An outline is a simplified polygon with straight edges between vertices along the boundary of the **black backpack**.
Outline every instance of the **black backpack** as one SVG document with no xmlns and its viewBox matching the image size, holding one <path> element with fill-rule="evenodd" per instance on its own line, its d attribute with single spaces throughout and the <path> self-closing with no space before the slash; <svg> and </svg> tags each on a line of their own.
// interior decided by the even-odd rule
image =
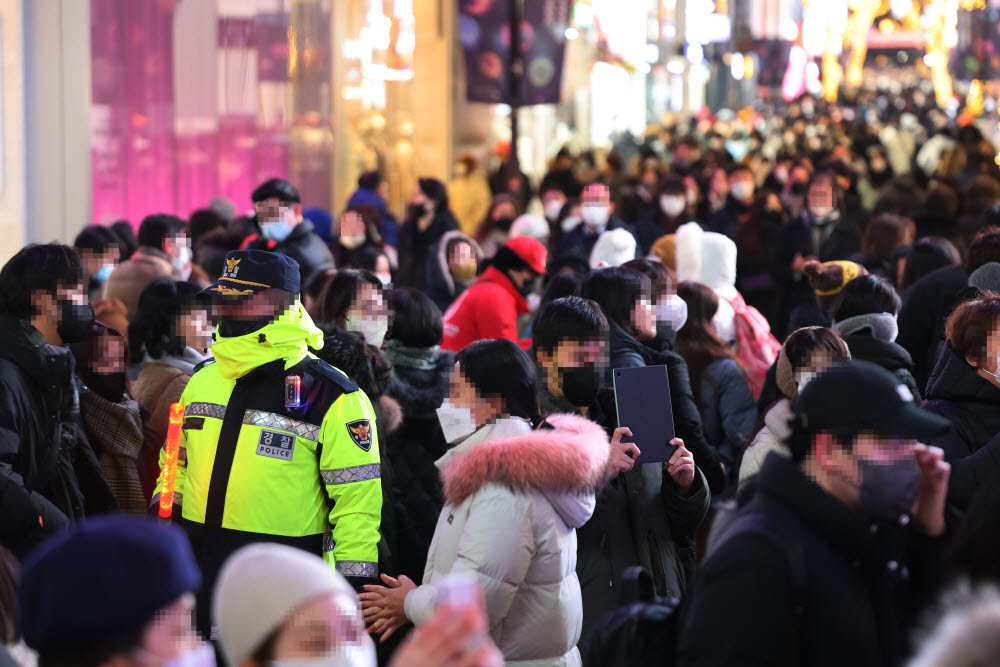
<svg viewBox="0 0 1000 667">
<path fill-rule="evenodd" d="M 644 567 L 634 566 L 625 570 L 622 580 L 620 598 L 622 606 L 601 617 L 580 645 L 583 667 L 610 667 L 618 665 L 633 667 L 668 667 L 673 663 L 679 620 L 676 612 L 679 601 L 673 598 L 663 598 L 656 595 L 652 575 Z"/>
<path fill-rule="evenodd" d="M 656 595 L 652 575 L 644 567 L 634 566 L 624 571 L 621 596 L 622 606 L 600 618 L 579 646 L 584 667 L 671 667 L 674 663 L 682 620 L 681 601 L 673 598 L 662 598 Z M 754 533 L 764 536 L 784 553 L 792 586 L 796 626 L 800 626 L 805 610 L 808 589 L 802 545 L 788 528 L 783 518 L 759 512 L 739 514 L 723 529 L 720 542 L 742 533 Z"/>
</svg>

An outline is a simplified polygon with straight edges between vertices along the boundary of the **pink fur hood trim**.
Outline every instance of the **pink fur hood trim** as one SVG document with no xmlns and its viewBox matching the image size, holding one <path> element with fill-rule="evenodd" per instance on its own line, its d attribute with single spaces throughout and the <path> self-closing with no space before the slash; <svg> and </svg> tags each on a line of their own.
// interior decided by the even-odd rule
<svg viewBox="0 0 1000 667">
<path fill-rule="evenodd" d="M 486 442 L 450 460 L 442 472 L 445 497 L 450 504 L 457 506 L 487 483 L 499 483 L 518 491 L 530 488 L 547 491 L 594 492 L 603 484 L 609 453 L 609 441 L 604 429 L 584 417 L 568 414 L 557 414 L 548 416 L 547 422 L 555 428 L 536 430 L 524 436 Z"/>
</svg>

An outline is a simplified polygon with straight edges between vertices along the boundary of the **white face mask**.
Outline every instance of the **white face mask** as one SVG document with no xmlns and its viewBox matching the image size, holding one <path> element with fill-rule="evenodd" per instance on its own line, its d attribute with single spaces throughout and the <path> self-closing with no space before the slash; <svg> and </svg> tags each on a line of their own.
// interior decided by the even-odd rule
<svg viewBox="0 0 1000 667">
<path fill-rule="evenodd" d="M 530 312 L 536 312 L 541 302 L 541 295 L 533 292 L 526 296 L 526 298 Z"/>
<path fill-rule="evenodd" d="M 185 268 L 190 263 L 192 256 L 192 252 L 190 248 L 186 246 L 179 246 L 177 256 L 171 259 L 171 265 L 174 271 L 178 272 Z"/>
<path fill-rule="evenodd" d="M 733 183 L 730 187 L 730 192 L 735 199 L 742 201 L 748 200 L 753 197 L 755 187 L 753 183 L 745 181 L 739 181 L 741 182 Z"/>
<path fill-rule="evenodd" d="M 809 371 L 804 373 L 796 379 L 797 391 L 801 392 L 811 380 L 815 377 L 816 373 L 813 371 Z"/>
<path fill-rule="evenodd" d="M 346 330 L 358 333 L 363 335 L 367 343 L 380 349 L 387 331 L 388 327 L 387 320 L 382 318 L 374 319 L 355 318 L 347 317 Z"/>
<path fill-rule="evenodd" d="M 342 246 L 350 250 L 354 250 L 364 244 L 366 240 L 366 236 L 362 233 L 357 235 L 342 235 L 339 237 L 339 241 Z"/>
<path fill-rule="evenodd" d="M 375 276 L 379 279 L 383 286 L 389 286 L 391 283 L 392 277 L 391 279 L 391 274 L 385 273 L 386 274 L 378 273 Z"/>
<path fill-rule="evenodd" d="M 835 211 L 835 208 L 831 206 L 821 206 L 817 207 L 810 207 L 810 210 L 815 219 L 818 224 L 824 224 L 830 221 Z"/>
<path fill-rule="evenodd" d="M 447 398 L 436 411 L 446 442 L 452 444 L 470 435 L 476 431 L 476 424 L 470 409 L 456 406 Z"/>
<path fill-rule="evenodd" d="M 982 370 L 991 376 L 1000 384 L 1000 357 L 998 357 L 997 364 L 997 371 L 995 372 L 990 371 L 983 367 Z"/>
<path fill-rule="evenodd" d="M 290 234 L 292 229 L 282 221 L 273 221 L 275 222 L 260 223 L 261 233 L 266 239 L 277 242 L 283 242 Z"/>
<path fill-rule="evenodd" d="M 687 198 L 683 195 L 661 195 L 659 199 L 661 209 L 668 217 L 677 217 L 686 209 L 687 203 Z"/>
<path fill-rule="evenodd" d="M 609 210 L 606 206 L 598 204 L 586 204 L 582 207 L 581 214 L 584 222 L 590 230 L 602 231 L 610 216 Z"/>
<path fill-rule="evenodd" d="M 688 314 L 687 304 L 682 298 L 675 294 L 669 296 L 663 301 L 657 304 L 655 308 L 657 320 L 669 324 L 676 333 L 685 325 Z"/>
<path fill-rule="evenodd" d="M 186 653 L 176 656 L 165 661 L 152 655 L 141 649 L 137 652 L 137 656 L 141 662 L 150 665 L 158 665 L 162 667 L 216 667 L 215 652 L 211 644 L 202 642 L 198 647 Z"/>
<path fill-rule="evenodd" d="M 176 278 L 183 280 L 187 280 L 190 276 L 192 272 L 191 260 L 192 258 L 192 252 L 190 248 L 186 246 L 181 246 L 178 250 L 178 254 L 176 258 L 171 259 L 171 267 Z"/>
<path fill-rule="evenodd" d="M 570 231 L 580 225 L 582 221 L 579 217 L 573 216 L 568 216 L 562 221 L 561 226 L 564 233 Z"/>
<path fill-rule="evenodd" d="M 550 199 L 544 206 L 544 214 L 547 219 L 551 221 L 558 219 L 564 205 L 564 202 L 558 199 Z"/>
<path fill-rule="evenodd" d="M 368 640 L 361 643 L 338 647 L 334 652 L 321 658 L 274 660 L 270 662 L 272 667 L 375 667 L 377 663 L 376 651 L 373 642 Z"/>
</svg>

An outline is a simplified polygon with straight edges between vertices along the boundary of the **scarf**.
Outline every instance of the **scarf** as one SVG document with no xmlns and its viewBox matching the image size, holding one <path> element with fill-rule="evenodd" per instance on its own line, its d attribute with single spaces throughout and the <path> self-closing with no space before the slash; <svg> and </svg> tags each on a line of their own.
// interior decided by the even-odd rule
<svg viewBox="0 0 1000 667">
<path fill-rule="evenodd" d="M 175 369 L 192 376 L 197 365 L 210 357 L 210 355 L 204 355 L 193 348 L 186 347 L 180 356 L 169 356 L 165 355 L 155 359 L 150 357 L 147 353 L 142 363 L 145 365 L 149 363 L 158 363 Z"/>
<path fill-rule="evenodd" d="M 133 399 L 125 397 L 119 402 L 109 401 L 92 391 L 81 391 L 80 396 L 80 411 L 86 434 L 97 455 L 102 470 L 121 509 L 129 513 L 144 514 L 148 505 L 138 474 L 137 461 L 143 446 L 143 425 L 139 404 Z"/>
<path fill-rule="evenodd" d="M 419 370 L 434 370 L 437 366 L 437 360 L 441 348 L 437 345 L 425 348 L 405 346 L 396 339 L 390 339 L 386 345 L 386 353 L 393 366 L 397 366 Z"/>
</svg>

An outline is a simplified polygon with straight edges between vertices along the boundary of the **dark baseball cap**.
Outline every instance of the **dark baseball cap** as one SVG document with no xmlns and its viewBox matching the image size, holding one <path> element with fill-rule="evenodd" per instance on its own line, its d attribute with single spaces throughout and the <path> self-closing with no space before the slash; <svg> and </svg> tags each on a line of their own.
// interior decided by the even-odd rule
<svg viewBox="0 0 1000 667">
<path fill-rule="evenodd" d="M 298 262 L 286 255 L 259 250 L 246 250 L 227 252 L 223 274 L 217 282 L 203 290 L 200 294 L 216 297 L 238 298 L 249 297 L 270 288 L 282 289 L 296 294 L 300 293 L 300 268 Z"/>
<path fill-rule="evenodd" d="M 921 409 L 909 388 L 890 372 L 875 364 L 863 361 L 849 361 L 835 364 L 820 372 L 799 392 L 794 405 L 795 415 L 801 426 L 813 432 L 847 430 L 859 432 L 868 430 L 884 436 L 893 436 L 927 442 L 950 428 L 947 420 L 935 414 Z"/>
</svg>

